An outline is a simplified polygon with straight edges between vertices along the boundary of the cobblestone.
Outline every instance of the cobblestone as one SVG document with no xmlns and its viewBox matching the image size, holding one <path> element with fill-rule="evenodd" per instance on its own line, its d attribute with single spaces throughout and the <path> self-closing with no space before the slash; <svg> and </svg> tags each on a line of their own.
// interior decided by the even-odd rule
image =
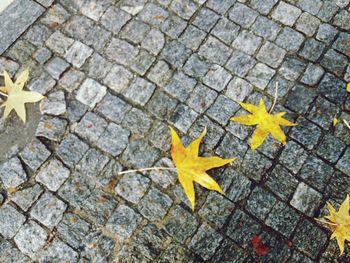
<svg viewBox="0 0 350 263">
<path fill-rule="evenodd" d="M 127 206 L 123 205 L 120 205 L 115 211 L 107 222 L 106 227 L 112 231 L 112 232 L 118 236 L 118 239 L 122 241 L 130 237 L 135 230 L 138 225 L 141 221 L 141 216 L 133 210 Z"/>
<path fill-rule="evenodd" d="M 11 196 L 11 200 L 17 204 L 22 210 L 27 211 L 38 198 L 41 194 L 43 191 L 42 187 L 40 185 L 36 184 L 32 187 L 31 187 L 23 189 L 22 190 L 15 193 Z"/>
<path fill-rule="evenodd" d="M 63 166 L 61 162 L 60 162 L 56 159 L 52 159 L 44 168 L 40 170 L 36 177 L 36 180 L 44 185 L 51 191 L 57 191 L 59 188 L 69 176 L 70 174 L 69 170 Z"/>
<path fill-rule="evenodd" d="M 194 237 L 193 237 L 189 246 L 192 249 L 194 249 L 200 253 L 201 257 L 205 260 L 207 260 L 213 256 L 217 247 L 218 247 L 222 239 L 222 237 L 212 228 L 208 225 L 204 224 L 199 227 L 199 228 L 197 232 Z M 210 246 L 208 245 L 210 242 Z"/>
<path fill-rule="evenodd" d="M 29 221 L 24 225 L 23 225 L 15 237 L 14 240 L 20 250 L 25 254 L 29 256 L 33 259 L 37 259 L 37 254 L 40 250 L 45 244 L 48 237 L 47 232 L 41 227 L 36 223 L 33 221 Z"/>
<path fill-rule="evenodd" d="M 195 217 L 190 213 L 184 209 L 180 206 L 175 206 L 169 213 L 169 217 L 166 222 L 165 226 L 165 230 L 166 230 L 168 234 L 175 238 L 177 241 L 181 243 L 185 241 L 186 239 L 194 234 L 198 226 L 198 223 Z"/>
<path fill-rule="evenodd" d="M 338 207 L 349 190 L 349 157 L 350 133 L 343 120 L 349 121 L 350 100 L 345 85 L 350 79 L 349 52 L 349 0 L 184 0 L 140 0 L 136 1 L 88 0 L 38 0 L 37 8 L 23 10 L 27 6 L 14 3 L 0 14 L 5 22 L 0 29 L 1 71 L 6 70 L 14 80 L 23 69 L 29 68 L 31 73 L 27 88 L 45 95 L 46 99 L 40 103 L 41 119 L 28 107 L 28 121 L 23 130 L 14 119 L 0 120 L 0 137 L 15 150 L 5 156 L 0 164 L 0 261 L 5 263 L 16 262 L 205 262 L 319 262 L 348 261 L 349 248 L 340 259 L 336 241 L 329 240 L 330 232 L 311 218 L 322 218 L 326 211 L 325 200 Z M 171 150 L 169 124 L 177 129 L 186 145 L 200 135 L 205 127 L 208 131 L 200 148 L 200 156 L 238 157 L 232 165 L 209 172 L 219 184 L 227 195 L 207 191 L 196 184 L 196 211 L 192 210 L 175 171 L 158 170 L 120 175 L 121 171 L 151 167 L 174 167 L 170 154 Z M 288 138 L 285 146 L 269 136 L 257 151 L 248 150 L 254 128 L 230 121 L 230 117 L 248 114 L 240 107 L 239 102 L 258 104 L 261 96 L 271 108 L 277 83 L 279 87 L 274 113 L 285 111 L 288 119 L 297 123 L 295 127 L 282 128 Z M 260 236 L 269 250 L 265 256 L 257 257 L 251 243 L 254 236 Z M 15 139 L 28 141 L 23 147 L 16 147 Z M 25 134 L 27 127 L 33 127 L 33 135 Z M 331 125 L 334 117 L 339 120 L 336 126 Z M 7 130 L 15 126 L 16 133 Z"/>
<path fill-rule="evenodd" d="M 19 213 L 16 209 L 11 206 L 7 204 L 4 204 L 0 209 L 0 223 L 1 221 L 0 229 L 0 234 L 6 238 L 13 238 L 26 220 L 26 218 L 23 214 Z"/>
<path fill-rule="evenodd" d="M 2 182 L 6 188 L 15 188 L 26 181 L 27 179 L 27 175 L 21 164 L 20 160 L 16 157 L 12 158 L 8 161 L 4 163 L 0 166 L 0 177 L 2 181 Z"/>
<path fill-rule="evenodd" d="M 48 192 L 47 192 L 43 194 L 35 205 L 31 210 L 31 216 L 39 221 L 46 226 L 51 229 L 57 225 L 61 219 L 64 211 L 65 211 L 67 207 L 68 206 L 59 199 L 50 193 Z"/>
</svg>

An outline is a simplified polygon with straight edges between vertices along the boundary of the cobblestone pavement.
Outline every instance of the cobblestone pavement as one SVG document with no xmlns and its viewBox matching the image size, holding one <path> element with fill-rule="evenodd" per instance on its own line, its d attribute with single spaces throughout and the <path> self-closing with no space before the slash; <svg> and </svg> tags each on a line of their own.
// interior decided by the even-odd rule
<svg viewBox="0 0 350 263">
<path fill-rule="evenodd" d="M 15 32 L 1 32 L 9 37 L 0 60 L 0 69 L 6 69 L 14 76 L 27 67 L 31 67 L 31 79 L 26 87 L 44 94 L 49 98 L 42 105 L 43 114 L 32 142 L 0 165 L 0 262 L 265 262 L 350 262 L 350 244 L 346 246 L 346 253 L 341 258 L 335 241 L 329 241 L 330 232 L 312 218 L 324 216 L 326 200 L 337 206 L 350 190 L 350 132 L 342 122 L 333 128 L 332 121 L 334 117 L 350 121 L 350 98 L 344 86 L 350 79 L 350 25 L 349 0 L 149 0 L 26 0 L 21 3 L 27 9 L 17 25 L 33 18 L 19 38 L 15 39 Z M 239 157 L 233 166 L 217 169 L 211 172 L 226 192 L 226 197 L 198 187 L 196 211 L 192 213 L 175 173 L 158 172 L 116 175 L 120 170 L 156 166 L 171 166 L 168 124 L 174 126 L 187 142 L 198 136 L 206 125 L 209 131 L 202 149 L 203 153 Z M 300 124 L 287 130 L 288 142 L 284 147 L 269 137 L 262 147 L 253 152 L 248 148 L 253 128 L 230 122 L 229 117 L 244 113 L 238 103 L 242 101 L 257 103 L 261 96 L 271 106 L 277 81 L 280 87 L 276 111 L 287 111 L 287 118 Z M 251 241 L 254 235 L 260 235 L 269 249 L 267 255 L 259 257 L 254 252 Z"/>
</svg>

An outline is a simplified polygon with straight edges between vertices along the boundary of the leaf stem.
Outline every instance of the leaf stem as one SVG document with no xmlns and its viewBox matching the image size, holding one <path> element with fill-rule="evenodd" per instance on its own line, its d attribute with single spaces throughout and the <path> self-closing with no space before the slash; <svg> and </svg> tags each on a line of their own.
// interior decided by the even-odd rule
<svg viewBox="0 0 350 263">
<path fill-rule="evenodd" d="M 131 170 L 124 171 L 117 173 L 117 175 L 121 175 L 130 173 L 139 172 L 155 170 L 167 170 L 174 171 L 178 170 L 176 168 L 164 167 L 151 167 L 149 168 L 143 168 Z"/>
<path fill-rule="evenodd" d="M 347 121 L 343 119 L 343 121 L 347 127 L 349 129 L 350 129 L 350 125 Z"/>
<path fill-rule="evenodd" d="M 315 220 L 320 222 L 326 224 L 334 226 L 338 226 L 338 224 L 333 223 L 326 221 L 316 218 L 314 218 Z"/>
<path fill-rule="evenodd" d="M 0 95 L 5 96 L 3 97 L 8 97 L 8 95 L 0 91 Z"/>
<path fill-rule="evenodd" d="M 277 102 L 278 92 L 279 84 L 280 83 L 276 82 L 276 86 L 274 99 L 273 104 L 270 109 L 269 112 L 270 113 L 272 112 Z"/>
</svg>

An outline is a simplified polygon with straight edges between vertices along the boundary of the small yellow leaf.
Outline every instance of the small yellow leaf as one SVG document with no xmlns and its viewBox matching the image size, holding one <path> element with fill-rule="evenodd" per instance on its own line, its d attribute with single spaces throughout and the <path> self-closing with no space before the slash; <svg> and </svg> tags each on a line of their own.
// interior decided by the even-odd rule
<svg viewBox="0 0 350 263">
<path fill-rule="evenodd" d="M 350 217 L 349 210 L 350 204 L 349 195 L 347 195 L 347 196 L 339 208 L 337 212 L 331 204 L 327 203 L 327 207 L 329 212 L 329 216 L 324 217 L 329 220 L 329 226 L 333 231 L 331 238 L 332 239 L 336 238 L 336 240 L 340 250 L 340 255 L 342 255 L 344 251 L 344 245 L 345 241 L 350 241 Z"/>
<path fill-rule="evenodd" d="M 350 92 L 350 82 L 346 84 L 348 85 L 346 87 L 348 92 Z"/>
<path fill-rule="evenodd" d="M 236 158 L 228 159 L 223 159 L 219 157 L 198 157 L 200 143 L 206 133 L 206 128 L 202 134 L 187 147 L 185 148 L 182 143 L 180 138 L 174 129 L 170 127 L 172 143 L 171 150 L 171 155 L 174 163 L 177 169 L 178 177 L 184 191 L 191 203 L 192 209 L 193 211 L 195 207 L 195 197 L 194 182 L 195 182 L 210 190 L 214 190 L 224 195 L 224 192 L 214 179 L 205 172 L 213 168 L 220 167 L 233 162 Z"/>
<path fill-rule="evenodd" d="M 334 128 L 337 124 L 338 123 L 338 119 L 337 118 L 333 118 L 333 126 Z"/>
<path fill-rule="evenodd" d="M 8 96 L 6 100 L 0 107 L 5 107 L 4 115 L 5 120 L 13 109 L 22 120 L 25 124 L 26 120 L 26 116 L 25 103 L 34 103 L 39 101 L 44 98 L 40 93 L 36 92 L 27 91 L 23 91 L 24 84 L 25 84 L 29 76 L 29 70 L 24 70 L 26 71 L 22 72 L 15 83 L 13 83 L 8 73 L 4 70 L 5 83 L 5 87 L 1 87 L 1 91 L 5 92 Z"/>
<path fill-rule="evenodd" d="M 8 193 L 12 194 L 17 192 L 17 189 L 13 187 L 11 187 L 8 189 Z"/>
<path fill-rule="evenodd" d="M 262 98 L 260 100 L 259 107 L 252 104 L 240 103 L 241 106 L 246 110 L 252 114 L 248 115 L 232 117 L 231 120 L 245 125 L 258 125 L 252 137 L 251 149 L 254 150 L 260 146 L 264 141 L 269 134 L 270 134 L 284 145 L 286 142 L 286 137 L 283 131 L 280 127 L 280 125 L 285 126 L 293 126 L 298 125 L 282 118 L 286 112 L 281 112 L 274 115 L 269 113 L 266 108 L 265 104 Z"/>
</svg>

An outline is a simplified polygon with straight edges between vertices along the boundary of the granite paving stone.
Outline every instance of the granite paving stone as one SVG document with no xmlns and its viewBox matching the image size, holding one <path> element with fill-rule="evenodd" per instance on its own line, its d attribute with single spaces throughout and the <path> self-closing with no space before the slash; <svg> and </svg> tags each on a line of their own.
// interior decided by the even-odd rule
<svg viewBox="0 0 350 263">
<path fill-rule="evenodd" d="M 42 6 L 35 2 L 27 0 L 28 1 L 20 2 L 16 1 L 11 5 L 3 12 L 1 14 L 1 18 L 3 22 L 0 29 L 1 35 L 0 53 L 3 54 L 6 49 L 36 20 L 39 16 L 43 14 L 45 10 Z M 13 20 L 5 19 L 10 15 L 14 16 Z M 17 23 L 11 23 L 16 19 Z"/>
<path fill-rule="evenodd" d="M 73 262 L 78 260 L 78 253 L 75 251 L 70 247 L 58 239 L 54 239 L 52 243 L 41 252 L 40 255 L 39 262 L 43 262 L 64 261 Z"/>
<path fill-rule="evenodd" d="M 325 46 L 325 44 L 319 41 L 312 38 L 305 40 L 305 42 L 303 48 L 299 52 L 300 56 L 304 58 L 313 62 L 320 58 L 321 55 L 324 50 Z"/>
<path fill-rule="evenodd" d="M 349 174 L 350 170 L 346 163 L 346 161 L 350 154 L 350 150 L 348 146 L 344 154 L 338 162 L 336 166 L 336 168 L 345 173 L 345 174 Z"/>
<path fill-rule="evenodd" d="M 26 220 L 26 218 L 22 213 L 18 212 L 15 208 L 8 204 L 4 204 L 0 209 L 0 234 L 6 238 L 11 239 L 9 238 L 13 238 Z"/>
<path fill-rule="evenodd" d="M 98 262 L 108 261 L 113 250 L 116 242 L 99 231 L 93 231 L 95 232 L 90 232 L 85 238 L 83 242 L 83 250 L 81 253 L 81 257 L 88 261 L 95 260 L 100 261 Z"/>
<path fill-rule="evenodd" d="M 180 205 L 176 206 L 169 212 L 168 219 L 166 219 L 165 228 L 166 232 L 175 239 L 179 242 L 184 242 L 187 238 L 191 236 L 195 233 L 198 226 L 199 225 L 197 219 L 189 212 L 184 209 Z"/>
<path fill-rule="evenodd" d="M 119 124 L 122 120 L 126 114 L 131 108 L 131 105 L 130 105 L 123 100 L 116 96 L 114 96 L 109 93 L 107 93 L 107 94 L 103 99 L 97 108 L 97 111 L 103 115 L 108 119 L 114 122 Z M 97 128 L 99 128 L 98 126 L 101 126 L 101 122 L 105 122 L 105 120 L 99 117 L 98 118 L 98 122 L 99 122 Z M 114 107 L 111 106 L 114 105 Z"/>
<path fill-rule="evenodd" d="M 280 32 L 275 42 L 277 45 L 288 51 L 297 51 L 304 41 L 305 37 L 300 33 L 289 27 L 284 27 Z"/>
<path fill-rule="evenodd" d="M 74 69 L 71 69 L 66 72 L 63 75 L 60 79 L 58 84 L 68 92 L 71 92 L 78 88 L 83 80 L 85 79 L 85 77 L 84 73 L 78 70 Z"/>
<path fill-rule="evenodd" d="M 151 187 L 149 191 L 148 192 L 139 203 L 138 205 L 140 213 L 148 219 L 152 221 L 159 220 L 163 218 L 168 211 L 173 202 L 168 195 L 165 194 L 159 190 L 155 188 Z"/>
<path fill-rule="evenodd" d="M 291 138 L 295 139 L 295 140 L 304 145 L 307 149 L 311 150 L 315 147 L 321 135 L 321 129 L 317 126 L 310 122 L 304 119 L 299 119 L 301 120 L 297 120 L 298 126 L 294 127 L 291 132 L 290 134 Z"/>
<path fill-rule="evenodd" d="M 300 226 L 296 231 L 295 235 L 293 239 L 293 242 L 296 246 L 298 248 L 307 255 L 312 258 L 315 259 L 321 247 L 326 243 L 327 237 L 327 236 L 321 229 L 305 219 L 306 220 L 303 220 Z M 315 242 L 311 242 L 312 239 Z"/>
<path fill-rule="evenodd" d="M 323 218 L 327 211 L 326 201 L 338 207 L 350 189 L 349 177 L 350 133 L 344 121 L 350 122 L 350 99 L 345 86 L 350 81 L 349 50 L 349 0 L 98 0 L 15 0 L 0 15 L 4 22 L 0 27 L 0 72 L 6 70 L 13 80 L 27 67 L 31 73 L 24 89 L 41 93 L 46 98 L 39 103 L 27 106 L 27 123 L 23 125 L 14 113 L 8 119 L 0 118 L 0 146 L 12 148 L 0 157 L 0 262 L 145 262 L 221 262 L 348 262 L 350 251 L 346 243 L 344 255 L 340 257 L 336 241 L 329 240 L 331 232 L 312 218 Z M 209 171 L 226 195 L 206 189 L 195 183 L 196 206 L 194 211 L 179 181 L 171 156 L 171 134 L 168 126 L 176 128 L 186 146 L 207 128 L 207 133 L 200 144 L 199 156 L 238 157 L 231 165 Z M 245 102 L 257 105 L 262 97 L 273 113 L 286 112 L 286 118 L 298 124 L 294 127 L 282 127 L 288 141 L 284 146 L 270 135 L 256 151 L 249 150 L 255 126 L 230 121 L 230 117 L 248 114 L 238 103 Z M 251 240 L 259 236 L 268 248 L 267 255 L 257 256 Z M 170 170 L 143 170 L 151 167 L 163 167 Z M 0 87 L 4 81 L 0 75 Z M 333 125 L 334 117 L 339 123 Z"/>
<path fill-rule="evenodd" d="M 65 96 L 63 91 L 58 91 L 53 93 L 52 93 L 46 98 L 42 101 L 40 105 L 41 109 L 41 112 L 45 114 L 57 116 L 64 115 L 67 111 Z"/>
<path fill-rule="evenodd" d="M 249 28 L 254 22 L 258 15 L 258 12 L 250 8 L 245 5 L 240 3 L 236 3 L 230 11 L 229 14 L 229 19 L 245 28 Z"/>
<path fill-rule="evenodd" d="M 345 88 L 344 90 L 345 83 L 340 79 L 331 74 L 327 73 L 326 73 L 322 79 L 318 87 L 320 92 L 324 97 L 337 104 L 343 104 L 346 99 L 347 94 Z"/>
<path fill-rule="evenodd" d="M 268 66 L 262 63 L 257 63 L 249 72 L 246 78 L 253 85 L 259 88 L 260 89 L 264 90 L 274 75 L 277 72 Z"/>
<path fill-rule="evenodd" d="M 269 215 L 271 210 L 274 206 L 277 200 L 272 194 L 262 188 L 258 187 L 252 191 L 252 192 L 247 201 L 246 208 L 246 210 L 261 220 L 265 220 L 268 215 Z"/>
<path fill-rule="evenodd" d="M 287 201 L 291 196 L 294 192 L 298 184 L 298 180 L 294 177 L 292 173 L 291 173 L 282 166 L 277 164 L 269 175 L 267 179 L 266 184 L 271 191 L 284 201 Z"/>
<path fill-rule="evenodd" d="M 184 72 L 190 76 L 197 78 L 203 77 L 209 70 L 210 68 L 210 64 L 206 62 L 206 61 L 196 54 L 194 54 L 189 58 L 184 66 Z"/>
<path fill-rule="evenodd" d="M 219 95 L 216 100 L 212 105 L 207 111 L 208 116 L 222 125 L 225 125 L 228 121 L 229 118 L 232 117 L 239 107 L 239 104 L 234 102 L 225 96 L 223 95 Z"/>
<path fill-rule="evenodd" d="M 316 32 L 320 24 L 320 20 L 307 12 L 303 12 L 297 21 L 296 24 L 296 29 L 304 34 L 309 37 L 313 36 Z"/>
<path fill-rule="evenodd" d="M 86 105 L 92 108 L 94 108 L 96 104 L 102 100 L 102 99 L 106 94 L 106 90 L 107 90 L 105 86 L 103 86 L 94 80 L 89 78 L 84 81 L 81 85 L 77 93 L 76 98 L 77 100 Z"/>
<path fill-rule="evenodd" d="M 79 172 L 74 172 L 70 178 L 65 182 L 59 190 L 59 196 L 70 203 L 70 205 L 74 206 L 79 208 L 84 200 L 90 195 L 95 185 L 85 175 Z M 61 201 L 58 203 L 62 204 Z"/>
<path fill-rule="evenodd" d="M 224 17 L 222 18 L 220 18 L 220 19 L 215 26 L 212 31 L 212 34 L 222 41 L 227 44 L 231 44 L 233 41 L 238 35 L 240 30 L 239 26 L 228 19 Z M 209 2 L 206 4 L 209 5 Z"/>
<path fill-rule="evenodd" d="M 158 229 L 157 225 L 151 224 L 150 224 L 146 226 L 135 236 L 134 237 L 134 247 L 136 251 L 137 251 L 143 255 L 147 258 L 154 259 L 158 256 L 159 256 L 161 252 L 165 242 L 167 241 L 167 236 L 163 230 Z"/>
<path fill-rule="evenodd" d="M 61 221 L 57 226 L 57 230 L 59 238 L 74 248 L 77 249 L 81 246 L 81 244 L 85 237 L 88 233 L 90 229 L 90 225 L 85 220 L 81 219 L 78 215 L 70 213 L 66 213 Z"/>
<path fill-rule="evenodd" d="M 232 46 L 236 49 L 240 50 L 250 55 L 253 55 L 258 49 L 261 45 L 262 41 L 262 38 L 249 31 L 246 30 L 242 30 L 239 34 L 234 40 L 232 44 Z M 234 54 L 233 52 L 232 57 Z"/>
<path fill-rule="evenodd" d="M 74 131 L 77 134 L 82 138 L 88 141 L 89 142 L 96 143 L 100 137 L 107 127 L 107 121 L 96 114 L 91 112 L 87 112 L 83 117 L 78 124 Z"/>
<path fill-rule="evenodd" d="M 137 204 L 145 194 L 150 185 L 150 181 L 148 178 L 141 174 L 136 173 L 134 174 L 126 174 L 119 180 L 118 185 L 114 188 L 115 192 L 129 202 Z"/>
<path fill-rule="evenodd" d="M 339 109 L 334 106 L 334 104 L 325 99 L 321 98 L 323 97 L 318 97 L 314 106 L 311 110 L 308 118 L 312 121 L 314 122 L 324 129 L 327 130 L 331 127 L 332 121 L 334 117 L 335 116 L 339 113 Z"/>
<path fill-rule="evenodd" d="M 204 43 L 199 50 L 198 54 L 204 57 L 210 61 L 210 62 L 220 64 L 218 65 L 223 65 L 227 60 L 231 53 L 231 50 L 224 44 L 215 38 L 210 36 Z"/>
<path fill-rule="evenodd" d="M 223 90 L 231 79 L 231 77 L 230 73 L 226 71 L 223 67 L 216 65 L 215 65 L 211 67 L 211 68 L 207 73 L 203 79 L 203 83 L 215 90 L 219 92 Z"/>
<path fill-rule="evenodd" d="M 317 94 L 314 90 L 314 89 L 301 85 L 297 85 L 292 88 L 289 95 L 287 100 L 284 105 L 288 108 L 300 114 L 304 113 L 309 109 L 307 108 L 317 95 Z"/>
<path fill-rule="evenodd" d="M 318 83 L 322 77 L 324 73 L 325 72 L 323 68 L 315 64 L 311 63 L 309 63 L 301 79 L 301 82 L 306 84 L 312 86 Z"/>
<path fill-rule="evenodd" d="M 41 194 L 43 192 L 43 188 L 38 184 L 34 184 L 36 185 L 21 190 L 11 195 L 10 199 L 19 206 L 22 210 L 27 211 L 38 198 Z"/>
<path fill-rule="evenodd" d="M 36 181 L 46 186 L 49 190 L 54 192 L 58 190 L 59 188 L 69 176 L 70 175 L 70 171 L 66 168 L 65 168 L 61 162 L 56 159 L 53 159 L 49 161 L 49 162 L 45 167 L 40 170 L 36 177 Z"/>
<path fill-rule="evenodd" d="M 297 19 L 300 15 L 302 13 L 300 9 L 296 7 L 285 2 L 281 1 L 277 6 L 272 13 L 272 18 L 288 26 L 293 26 Z"/>
<path fill-rule="evenodd" d="M 65 203 L 49 192 L 47 192 L 42 195 L 38 201 L 33 207 L 30 212 L 30 215 L 37 220 L 46 226 L 51 229 L 57 225 L 60 221 L 62 218 L 63 214 L 67 207 Z"/>
<path fill-rule="evenodd" d="M 197 15 L 192 24 L 203 30 L 203 31 L 208 32 L 213 28 L 220 17 L 214 12 L 209 9 L 205 8 L 202 8 Z"/>
<path fill-rule="evenodd" d="M 218 180 L 222 188 L 226 193 L 227 191 L 227 198 L 232 201 L 237 202 L 241 201 L 247 197 L 248 197 L 252 189 L 252 184 L 251 180 L 246 177 L 240 172 L 228 167 L 223 172 Z"/>
<path fill-rule="evenodd" d="M 288 57 L 283 63 L 280 68 L 278 72 L 286 79 L 292 81 L 293 81 L 297 80 L 304 70 L 306 66 L 306 64 L 302 61 L 298 59 Z"/>
<path fill-rule="evenodd" d="M 127 145 L 129 135 L 130 137 L 130 133 L 129 131 L 114 123 L 110 123 L 101 135 L 97 142 L 97 147 L 115 157 L 116 156 L 120 155 L 126 147 Z"/>
<path fill-rule="evenodd" d="M 15 157 L 14 157 L 0 165 L 0 178 L 3 184 L 6 188 L 16 188 L 27 180 L 27 175 L 21 163 L 19 158 Z"/>
<path fill-rule="evenodd" d="M 294 194 L 290 202 L 291 205 L 295 208 L 311 217 L 313 216 L 315 211 L 319 206 L 321 201 L 322 195 L 318 192 L 306 184 L 302 182 L 298 184 L 298 186 L 294 193 Z"/>
<path fill-rule="evenodd" d="M 82 206 L 83 210 L 89 218 L 92 221 L 97 225 L 105 225 L 107 221 L 110 217 L 114 210 L 117 206 L 118 202 L 111 195 L 104 192 L 100 190 L 94 190 L 90 196 L 82 203 Z"/>
<path fill-rule="evenodd" d="M 28 221 L 27 223 L 23 225 L 16 235 L 14 239 L 15 242 L 18 247 L 24 254 L 30 256 L 33 260 L 37 259 L 38 253 L 40 250 L 45 244 L 48 238 L 48 235 L 46 231 L 39 225 L 33 221 Z"/>
<path fill-rule="evenodd" d="M 191 25 L 189 25 L 181 36 L 180 39 L 181 42 L 187 47 L 193 50 L 199 49 L 198 48 L 206 36 L 206 33 L 198 28 Z M 221 37 L 216 36 L 219 38 Z"/>
<path fill-rule="evenodd" d="M 257 222 L 256 220 L 255 220 L 240 209 L 236 209 L 233 214 L 229 222 L 227 229 L 227 235 L 233 240 L 241 244 L 241 246 L 245 247 L 245 248 L 249 245 L 251 245 L 251 241 L 252 237 L 258 233 L 260 231 L 261 227 Z"/>
<path fill-rule="evenodd" d="M 43 137 L 49 140 L 56 141 L 58 141 L 62 139 L 66 130 L 67 124 L 67 120 L 56 117 L 52 117 L 47 115 L 43 115 L 41 118 L 36 131 L 36 136 L 39 137 Z"/>
<path fill-rule="evenodd" d="M 130 237 L 137 227 L 141 221 L 141 215 L 137 213 L 132 209 L 128 206 L 124 205 L 119 205 L 115 211 L 109 219 L 106 225 L 107 229 L 110 229 L 116 236 L 117 234 L 118 239 L 122 241 Z"/>
<path fill-rule="evenodd" d="M 206 260 L 210 259 L 214 254 L 216 249 L 220 244 L 221 240 L 223 239 L 221 235 L 208 225 L 206 224 L 202 224 L 199 228 L 197 232 L 192 239 L 189 245 L 189 248 L 198 251 L 203 259 Z"/>
<path fill-rule="evenodd" d="M 342 76 L 345 69 L 348 64 L 348 58 L 345 56 L 337 52 L 332 49 L 330 49 L 324 55 L 322 60 L 321 61 L 321 65 L 332 72 L 336 75 L 338 76 Z"/>
<path fill-rule="evenodd" d="M 320 25 L 317 32 L 316 39 L 317 39 L 326 43 L 329 44 L 333 41 L 338 32 L 336 28 L 329 24 L 325 23 Z"/>
<path fill-rule="evenodd" d="M 333 168 L 321 160 L 311 155 L 310 155 L 304 164 L 300 171 L 299 176 L 306 182 L 314 187 L 320 191 L 323 191 L 324 187 L 326 187 L 327 183 L 329 179 L 333 173 Z"/>
<path fill-rule="evenodd" d="M 297 225 L 300 217 L 299 216 L 297 212 L 284 203 L 278 202 L 273 208 L 271 212 L 266 220 L 266 224 L 270 226 L 277 231 L 288 237 L 290 237 L 293 231 Z"/>
<path fill-rule="evenodd" d="M 65 164 L 69 167 L 74 167 L 79 161 L 83 156 L 88 149 L 89 147 L 87 144 L 82 141 L 76 136 L 74 134 L 70 134 L 64 139 L 58 147 L 57 152 L 58 155 Z"/>
</svg>

